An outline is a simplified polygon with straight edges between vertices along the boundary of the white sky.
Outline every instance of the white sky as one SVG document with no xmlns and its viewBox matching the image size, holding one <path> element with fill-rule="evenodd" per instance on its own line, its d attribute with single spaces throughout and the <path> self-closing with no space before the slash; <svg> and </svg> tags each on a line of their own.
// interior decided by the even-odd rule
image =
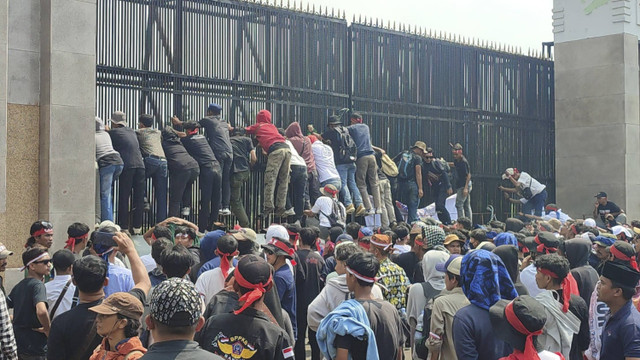
<svg viewBox="0 0 640 360">
<path fill-rule="evenodd" d="M 383 19 L 386 26 L 387 20 L 395 21 L 412 27 L 416 25 L 462 36 L 466 38 L 472 37 L 518 47 L 526 54 L 529 48 L 540 51 L 542 42 L 553 41 L 551 11 L 554 0 L 393 0 L 305 0 L 302 7 L 306 10 L 307 2 L 319 6 L 344 10 L 349 23 L 355 13 L 357 19 L 359 15 Z M 295 0 L 299 8 L 301 0 Z M 275 0 L 269 0 L 270 4 Z"/>
</svg>

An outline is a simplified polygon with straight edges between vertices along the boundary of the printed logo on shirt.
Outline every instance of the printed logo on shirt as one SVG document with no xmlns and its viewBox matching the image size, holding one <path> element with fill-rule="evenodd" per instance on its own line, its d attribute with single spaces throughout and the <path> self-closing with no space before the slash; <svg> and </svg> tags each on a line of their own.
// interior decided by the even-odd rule
<svg viewBox="0 0 640 360">
<path fill-rule="evenodd" d="M 285 359 L 292 358 L 294 357 L 294 352 L 292 347 L 288 347 L 284 349 L 283 348 L 282 352 Z"/>
<path fill-rule="evenodd" d="M 233 336 L 229 337 L 220 332 L 214 339 L 212 343 L 212 346 L 219 349 L 221 355 L 226 359 L 231 359 L 235 360 L 252 358 L 257 351 L 256 347 L 252 345 L 242 336 Z"/>
</svg>

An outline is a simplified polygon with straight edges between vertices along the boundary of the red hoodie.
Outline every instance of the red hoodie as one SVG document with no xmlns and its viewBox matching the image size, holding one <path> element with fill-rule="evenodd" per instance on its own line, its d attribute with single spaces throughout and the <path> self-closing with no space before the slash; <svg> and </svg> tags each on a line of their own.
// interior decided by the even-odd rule
<svg viewBox="0 0 640 360">
<path fill-rule="evenodd" d="M 267 110 L 261 110 L 256 117 L 256 122 L 257 123 L 245 128 L 245 129 L 248 134 L 255 134 L 258 142 L 264 151 L 268 152 L 271 146 L 276 143 L 284 143 L 285 139 L 279 133 L 277 128 L 271 123 L 271 113 Z"/>
</svg>

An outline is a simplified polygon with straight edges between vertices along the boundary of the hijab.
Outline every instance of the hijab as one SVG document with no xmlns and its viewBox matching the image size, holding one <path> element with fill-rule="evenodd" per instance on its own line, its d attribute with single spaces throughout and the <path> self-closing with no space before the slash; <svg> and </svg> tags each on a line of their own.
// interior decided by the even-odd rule
<svg viewBox="0 0 640 360">
<path fill-rule="evenodd" d="M 445 290 L 445 285 L 444 278 L 445 274 L 435 269 L 435 266 L 441 263 L 444 263 L 448 260 L 449 256 L 448 252 L 437 250 L 432 250 L 427 252 L 424 256 L 422 260 L 422 266 L 425 282 L 427 282 L 436 290 Z"/>
<path fill-rule="evenodd" d="M 483 249 L 479 249 L 469 253 L 463 257 L 461 267 L 461 286 L 464 293 L 471 303 L 486 310 L 502 299 L 511 300 L 518 296 L 517 292 L 506 267 L 501 259 L 495 254 Z"/>
</svg>

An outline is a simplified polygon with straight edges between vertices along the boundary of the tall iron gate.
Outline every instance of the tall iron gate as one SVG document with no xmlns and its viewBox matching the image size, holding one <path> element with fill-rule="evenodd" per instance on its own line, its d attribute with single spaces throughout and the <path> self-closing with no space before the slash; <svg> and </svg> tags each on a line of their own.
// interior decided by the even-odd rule
<svg viewBox="0 0 640 360">
<path fill-rule="evenodd" d="M 496 188 L 505 167 L 518 167 L 547 184 L 553 200 L 554 146 L 553 65 L 551 61 L 472 46 L 354 22 L 349 26 L 343 16 L 326 9 L 319 14 L 313 9 L 292 9 L 249 2 L 197 0 L 98 0 L 97 24 L 97 110 L 99 118 L 108 119 L 112 111 L 121 110 L 129 114 L 130 127 L 137 127 L 137 114 L 155 114 L 158 128 L 170 124 L 171 115 L 193 120 L 203 117 L 207 103 L 216 102 L 223 106 L 223 115 L 234 127 L 251 124 L 260 108 L 270 109 L 275 125 L 284 127 L 296 120 L 304 128 L 311 123 L 321 132 L 329 115 L 342 108 L 351 108 L 362 113 L 372 130 L 372 141 L 394 155 L 420 139 L 433 147 L 437 155 L 451 159 L 448 142 L 462 143 L 471 166 L 473 179 L 472 208 L 480 213 L 491 203 L 501 215 L 511 210 Z M 260 213 L 262 174 L 254 172 L 244 194 L 249 216 Z M 254 226 L 262 227 L 253 216 Z M 197 199 L 197 186 L 192 195 Z"/>
</svg>

